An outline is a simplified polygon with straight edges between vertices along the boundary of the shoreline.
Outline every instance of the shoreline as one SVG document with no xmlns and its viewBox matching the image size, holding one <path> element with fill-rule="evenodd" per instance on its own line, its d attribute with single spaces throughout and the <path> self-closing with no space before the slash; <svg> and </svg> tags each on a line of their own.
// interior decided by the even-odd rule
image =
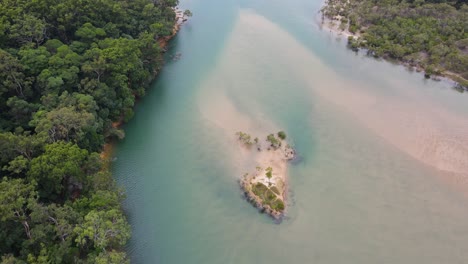
<svg viewBox="0 0 468 264">
<path fill-rule="evenodd" d="M 163 53 L 167 52 L 167 46 L 172 38 L 176 36 L 180 29 L 182 25 L 186 20 L 183 15 L 183 11 L 175 7 L 174 11 L 176 20 L 172 30 L 172 34 L 168 36 L 162 38 L 157 41 L 162 49 L 163 49 Z M 115 144 L 119 141 L 115 139 L 108 139 L 109 141 L 104 143 L 102 150 L 99 155 L 104 162 L 104 169 L 108 169 L 111 161 L 110 159 L 115 149 Z M 112 128 L 120 129 L 125 123 L 122 117 L 120 119 L 112 123 Z M 159 69 L 154 73 L 153 80 L 156 78 L 159 73 Z M 137 103 L 137 100 L 134 102 Z"/>
<path fill-rule="evenodd" d="M 347 27 L 343 30 L 338 27 L 340 26 L 334 22 L 338 22 L 337 21 L 323 15 L 317 22 L 318 25 L 321 30 L 325 31 L 329 31 L 329 33 L 334 34 L 340 37 L 351 37 L 355 38 L 355 39 L 360 37 L 360 34 L 350 32 Z"/>
<path fill-rule="evenodd" d="M 246 199 L 250 203 L 261 212 L 269 215 L 275 220 L 280 222 L 285 214 L 288 189 L 288 176 L 287 171 L 289 162 L 295 158 L 296 154 L 295 150 L 285 141 L 286 136 L 284 132 L 277 133 L 277 138 L 273 133 L 262 139 L 255 138 L 252 143 L 250 135 L 242 132 L 237 132 L 238 139 L 244 151 L 249 151 L 250 160 L 256 166 L 246 173 L 239 179 L 239 183 Z"/>
<path fill-rule="evenodd" d="M 182 25 L 187 19 L 184 18 L 184 16 L 183 11 L 177 8 L 174 9 L 176 21 L 173 27 L 172 34 L 168 36 L 166 36 L 162 38 L 157 41 L 160 45 L 160 46 L 164 51 L 165 52 L 167 51 L 166 48 L 168 44 L 169 41 L 177 34 L 180 29 Z"/>
<path fill-rule="evenodd" d="M 424 78 L 429 79 L 436 81 L 444 81 L 449 83 L 455 88 L 459 89 L 463 92 L 464 91 L 468 92 L 468 80 L 456 73 L 446 70 L 437 73 L 433 73 L 429 75 L 426 74 L 426 70 L 423 66 L 419 64 L 415 64 L 405 61 L 397 59 L 390 58 L 383 56 L 379 58 L 381 58 L 388 62 L 395 63 L 404 66 L 407 70 L 414 71 L 424 74 Z M 344 29 L 340 28 L 341 20 L 342 17 L 338 16 L 336 17 L 332 17 L 326 16 L 320 9 L 319 14 L 321 14 L 320 18 L 317 22 L 320 30 L 329 31 L 329 33 L 335 35 L 339 37 L 346 37 L 348 42 L 347 45 L 349 48 L 349 38 L 353 37 L 354 40 L 359 40 L 362 36 L 358 33 L 353 33 L 349 31 L 349 22 Z M 366 50 L 367 49 L 357 46 L 354 51 Z M 328 1 L 324 1 L 323 6 L 324 8 L 328 3 Z"/>
</svg>

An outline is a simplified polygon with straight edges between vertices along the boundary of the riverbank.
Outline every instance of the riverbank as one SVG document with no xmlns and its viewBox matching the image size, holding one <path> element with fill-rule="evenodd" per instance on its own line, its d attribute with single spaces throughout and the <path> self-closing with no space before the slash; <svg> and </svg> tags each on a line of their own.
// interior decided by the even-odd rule
<svg viewBox="0 0 468 264">
<path fill-rule="evenodd" d="M 343 36 L 348 38 L 350 37 L 357 38 L 361 35 L 357 33 L 353 33 L 349 31 L 349 25 L 345 28 L 340 28 L 340 25 L 339 18 L 330 18 L 323 16 L 322 17 L 320 22 L 320 28 L 338 36 Z"/>
<path fill-rule="evenodd" d="M 339 37 L 343 37 L 347 39 L 349 48 L 357 52 L 361 49 L 365 50 L 365 48 L 361 48 L 351 45 L 349 38 L 353 38 L 353 40 L 357 40 L 363 36 L 358 33 L 353 33 L 349 31 L 349 28 L 341 29 L 337 21 L 329 18 L 324 17 L 318 22 L 321 30 L 326 31 L 335 36 Z M 450 71 L 444 71 L 437 74 L 438 75 L 434 74 L 426 77 L 436 81 L 443 81 L 448 83 L 454 87 L 458 91 L 463 92 L 468 91 L 468 81 L 458 74 Z M 425 68 L 420 65 L 416 65 L 411 63 L 399 60 L 382 57 L 386 60 L 392 63 L 396 63 L 406 68 L 411 71 L 415 71 L 419 73 L 425 74 Z"/>
<path fill-rule="evenodd" d="M 178 32 L 179 31 L 181 26 L 187 19 L 185 18 L 184 17 L 183 11 L 179 9 L 174 9 L 175 13 L 176 21 L 173 28 L 172 33 L 171 35 L 162 38 L 157 42 L 159 43 L 161 48 L 163 48 L 164 51 L 168 51 L 166 49 L 169 42 Z"/>
<path fill-rule="evenodd" d="M 185 18 L 182 10 L 176 8 L 174 9 L 176 21 L 174 25 L 172 30 L 172 34 L 168 36 L 162 38 L 157 41 L 160 46 L 165 53 L 167 50 L 167 46 L 172 38 L 176 36 L 182 25 L 187 19 Z M 105 168 L 108 169 L 114 149 L 114 147 L 116 140 L 111 139 L 104 144 L 103 149 L 100 154 L 101 159 L 104 160 Z M 123 117 L 117 121 L 112 123 L 112 129 L 120 129 L 124 123 Z M 159 70 L 154 73 L 153 80 L 159 72 Z"/>
<path fill-rule="evenodd" d="M 430 39 L 443 38 L 439 29 L 435 29 L 435 33 L 430 32 L 425 23 L 415 19 L 432 19 L 432 13 L 426 10 L 437 12 L 437 5 L 416 8 L 404 6 L 389 10 L 385 4 L 379 5 L 372 5 L 372 11 L 368 10 L 370 7 L 366 5 L 365 1 L 358 2 L 339 0 L 329 0 L 324 2 L 321 12 L 321 18 L 320 26 L 339 36 L 344 36 L 348 38 L 348 47 L 355 51 L 362 49 L 367 50 L 368 54 L 401 64 L 411 70 L 424 73 L 425 78 L 437 80 L 445 79 L 451 82 L 456 89 L 463 92 L 468 89 L 468 81 L 464 76 L 468 73 L 462 70 L 464 64 L 463 60 L 466 56 L 466 44 L 461 40 L 457 41 L 460 37 L 451 36 L 456 40 L 450 42 L 441 40 L 440 43 L 430 44 Z M 386 14 L 391 11 L 399 10 L 404 13 L 411 11 L 417 15 L 396 15 L 399 22 L 395 22 L 384 16 L 379 20 L 384 26 L 375 23 L 376 18 L 365 17 L 368 12 L 376 12 Z M 420 35 L 428 39 L 418 44 L 416 37 L 406 38 L 404 41 L 394 35 L 415 35 L 409 31 L 415 29 L 399 26 L 415 22 L 419 30 Z M 444 21 L 456 20 L 456 18 L 446 17 Z M 427 11 L 429 15 L 422 15 L 423 11 Z M 455 27 L 455 25 L 448 25 L 448 27 Z M 385 35 L 386 39 L 381 38 Z"/>
</svg>

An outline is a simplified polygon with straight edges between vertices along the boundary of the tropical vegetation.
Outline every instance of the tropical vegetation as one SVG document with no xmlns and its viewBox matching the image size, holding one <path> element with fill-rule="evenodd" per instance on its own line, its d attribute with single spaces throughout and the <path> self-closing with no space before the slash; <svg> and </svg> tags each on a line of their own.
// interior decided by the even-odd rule
<svg viewBox="0 0 468 264">
<path fill-rule="evenodd" d="M 122 138 L 125 134 L 114 124 L 131 119 L 136 99 L 144 95 L 146 89 L 162 65 L 162 49 L 157 41 L 172 34 L 175 18 L 174 7 L 178 4 L 178 0 L 99 0 L 2 0 L 0 4 L 0 251 L 2 263 L 127 263 L 128 259 L 122 249 L 130 235 L 130 229 L 121 207 L 122 191 L 117 187 L 99 154 L 106 142 L 114 138 Z"/>
<path fill-rule="evenodd" d="M 371 55 L 402 61 L 410 66 L 425 70 L 427 78 L 434 74 L 448 76 L 468 87 L 468 3 L 464 0 L 328 0 L 326 5 L 322 10 L 324 16 L 332 19 L 339 23 L 342 30 L 347 29 L 359 38 L 349 37 L 349 46 L 354 49 L 365 48 Z"/>
</svg>

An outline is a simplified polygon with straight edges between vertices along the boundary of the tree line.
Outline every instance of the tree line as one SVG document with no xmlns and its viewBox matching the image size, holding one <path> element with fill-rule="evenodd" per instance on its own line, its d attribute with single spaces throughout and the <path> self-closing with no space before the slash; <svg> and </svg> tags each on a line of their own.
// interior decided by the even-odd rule
<svg viewBox="0 0 468 264">
<path fill-rule="evenodd" d="M 174 8 L 179 0 L 3 0 L 0 5 L 0 254 L 2 263 L 127 263 L 128 259 L 122 249 L 130 235 L 130 229 L 121 207 L 122 191 L 117 187 L 99 154 L 107 140 L 124 137 L 124 132 L 111 124 L 132 118 L 136 98 L 144 95 L 146 89 L 162 65 L 162 49 L 156 40 L 172 34 L 175 18 Z"/>
<path fill-rule="evenodd" d="M 349 38 L 349 44 L 353 49 L 364 48 L 373 56 L 395 59 L 406 63 L 411 66 L 423 68 L 426 72 L 426 77 L 435 74 L 443 74 L 448 71 L 452 72 L 453 77 L 462 84 L 467 85 L 468 75 L 468 4 L 466 0 L 328 0 L 327 4 L 322 10 L 324 16 L 340 21 L 342 30 L 348 28 L 350 32 L 359 34 L 360 38 Z"/>
</svg>

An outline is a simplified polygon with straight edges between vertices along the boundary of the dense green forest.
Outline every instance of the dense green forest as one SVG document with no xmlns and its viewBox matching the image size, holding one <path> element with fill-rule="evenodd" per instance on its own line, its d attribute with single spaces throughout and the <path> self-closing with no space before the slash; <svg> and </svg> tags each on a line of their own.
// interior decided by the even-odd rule
<svg viewBox="0 0 468 264">
<path fill-rule="evenodd" d="M 121 208 L 122 191 L 117 188 L 99 153 L 107 140 L 123 137 L 123 131 L 113 126 L 112 122 L 125 121 L 132 117 L 135 99 L 143 95 L 162 64 L 162 51 L 158 39 L 171 35 L 175 21 L 174 7 L 178 4 L 176 0 L 1 0 L 0 5 L 0 243 L 1 263 L 124 263 L 128 261 L 122 249 L 130 235 L 130 229 Z"/>
<path fill-rule="evenodd" d="M 340 28 L 358 34 L 359 38 L 349 37 L 349 46 L 355 50 L 362 48 L 368 49 L 369 53 L 377 57 L 390 58 L 405 62 L 410 66 L 424 68 L 427 77 L 433 74 L 449 76 L 467 87 L 468 73 L 468 4 L 466 0 L 328 0 L 326 5 L 322 10 L 324 16 L 335 20 L 341 23 Z"/>
</svg>

